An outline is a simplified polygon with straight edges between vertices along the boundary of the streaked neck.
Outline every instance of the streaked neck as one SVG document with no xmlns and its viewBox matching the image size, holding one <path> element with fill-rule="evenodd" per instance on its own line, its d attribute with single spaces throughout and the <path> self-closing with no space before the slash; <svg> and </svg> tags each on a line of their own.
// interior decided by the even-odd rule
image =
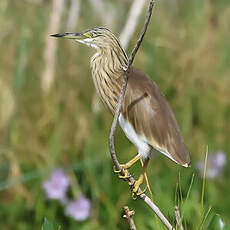
<svg viewBox="0 0 230 230">
<path fill-rule="evenodd" d="M 96 54 L 92 56 L 91 61 L 91 65 L 92 71 L 98 72 L 101 69 L 103 69 L 107 71 L 107 72 L 111 72 L 111 77 L 120 77 L 118 76 L 113 76 L 114 73 L 123 72 L 125 68 L 126 68 L 128 63 L 128 59 L 126 54 L 124 50 L 119 46 L 115 47 L 117 48 L 113 48 L 109 47 L 97 49 L 97 50 Z"/>
<path fill-rule="evenodd" d="M 128 60 L 127 56 L 120 46 L 116 48 L 98 49 L 98 51 L 91 59 L 91 67 L 92 75 L 95 87 L 100 97 L 103 102 L 109 109 L 113 114 L 117 106 L 118 100 L 120 94 L 121 86 L 121 81 L 117 80 L 124 75 L 124 70 L 127 66 Z"/>
</svg>

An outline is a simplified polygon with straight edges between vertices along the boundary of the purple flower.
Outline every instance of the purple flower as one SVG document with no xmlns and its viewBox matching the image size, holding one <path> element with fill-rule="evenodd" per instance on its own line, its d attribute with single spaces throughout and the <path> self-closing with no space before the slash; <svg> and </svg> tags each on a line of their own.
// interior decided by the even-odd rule
<svg viewBox="0 0 230 230">
<path fill-rule="evenodd" d="M 65 214 L 79 221 L 83 221 L 89 217 L 90 215 L 91 208 L 91 204 L 89 200 L 83 196 L 82 196 L 77 199 L 78 200 L 70 201 L 65 210 Z"/>
<path fill-rule="evenodd" d="M 66 194 L 69 184 L 69 179 L 63 170 L 59 169 L 52 172 L 52 173 L 47 181 L 44 182 L 43 187 L 46 194 L 47 198 L 52 199 L 61 200 L 59 201 L 65 202 L 66 198 Z"/>
<path fill-rule="evenodd" d="M 224 167 L 226 163 L 226 155 L 224 152 L 220 151 L 216 153 L 211 155 L 208 155 L 207 164 L 206 177 L 209 178 L 215 178 L 220 175 L 220 174 Z M 197 167 L 199 171 L 201 176 L 203 176 L 204 166 L 205 168 L 204 162 L 198 162 L 197 165 Z"/>
</svg>

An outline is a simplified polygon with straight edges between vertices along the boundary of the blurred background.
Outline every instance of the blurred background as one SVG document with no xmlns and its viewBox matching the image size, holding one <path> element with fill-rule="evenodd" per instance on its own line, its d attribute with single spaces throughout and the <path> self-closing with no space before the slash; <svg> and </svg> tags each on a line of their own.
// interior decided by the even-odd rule
<svg viewBox="0 0 230 230">
<path fill-rule="evenodd" d="M 90 71 L 89 60 L 94 51 L 75 42 L 51 38 L 50 34 L 68 31 L 79 32 L 95 26 L 107 26 L 120 38 L 129 55 L 143 25 L 148 4 L 147 0 L 4 0 L 0 0 L 0 188 L 0 229 L 41 229 L 44 217 L 66 229 L 129 229 L 126 220 L 122 218 L 122 206 L 127 205 L 136 212 L 134 219 L 138 229 L 164 229 L 149 208 L 140 200 L 133 201 L 128 185 L 114 174 L 108 147 L 108 139 L 112 118 L 110 114 L 99 101 L 95 93 Z M 174 111 L 191 156 L 191 167 L 187 169 L 182 168 L 162 155 L 155 156 L 148 170 L 148 174 L 154 200 L 171 222 L 175 223 L 174 206 L 179 205 L 185 229 L 213 229 L 213 219 L 217 213 L 227 226 L 230 222 L 230 182 L 229 177 L 230 135 L 230 7 L 229 0 L 162 0 L 157 2 L 146 36 L 136 57 L 134 65 L 145 72 L 157 83 L 168 99 Z M 116 137 L 116 147 L 120 162 L 126 162 L 136 154 L 136 149 L 125 137 L 119 128 Z M 206 176 L 206 180 L 202 180 L 206 152 L 208 152 Z M 136 178 L 139 174 L 141 166 L 137 164 L 131 171 Z"/>
</svg>

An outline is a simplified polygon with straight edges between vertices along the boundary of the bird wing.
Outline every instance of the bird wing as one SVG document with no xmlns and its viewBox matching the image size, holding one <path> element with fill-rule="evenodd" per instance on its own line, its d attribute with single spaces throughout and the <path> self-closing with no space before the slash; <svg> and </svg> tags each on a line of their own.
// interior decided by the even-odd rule
<svg viewBox="0 0 230 230">
<path fill-rule="evenodd" d="M 130 69 L 128 83 L 126 92 L 121 112 L 124 117 L 133 127 L 137 134 L 144 136 L 150 146 L 159 151 L 178 163 L 186 167 L 189 165 L 190 161 L 189 153 L 187 151 L 176 120 L 174 115 L 167 101 L 156 84 L 146 75 L 142 72 L 132 67 Z"/>
</svg>

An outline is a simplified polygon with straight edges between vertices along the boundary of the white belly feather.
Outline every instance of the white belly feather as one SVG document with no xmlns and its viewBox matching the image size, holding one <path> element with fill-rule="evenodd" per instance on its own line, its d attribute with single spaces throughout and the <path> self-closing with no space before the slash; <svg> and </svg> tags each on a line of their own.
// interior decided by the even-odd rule
<svg viewBox="0 0 230 230">
<path fill-rule="evenodd" d="M 151 151 L 151 147 L 149 146 L 145 137 L 137 134 L 130 123 L 126 122 L 122 114 L 120 114 L 119 119 L 119 123 L 122 129 L 129 140 L 135 145 L 138 150 L 138 154 L 140 154 L 144 159 L 150 156 Z"/>
</svg>

